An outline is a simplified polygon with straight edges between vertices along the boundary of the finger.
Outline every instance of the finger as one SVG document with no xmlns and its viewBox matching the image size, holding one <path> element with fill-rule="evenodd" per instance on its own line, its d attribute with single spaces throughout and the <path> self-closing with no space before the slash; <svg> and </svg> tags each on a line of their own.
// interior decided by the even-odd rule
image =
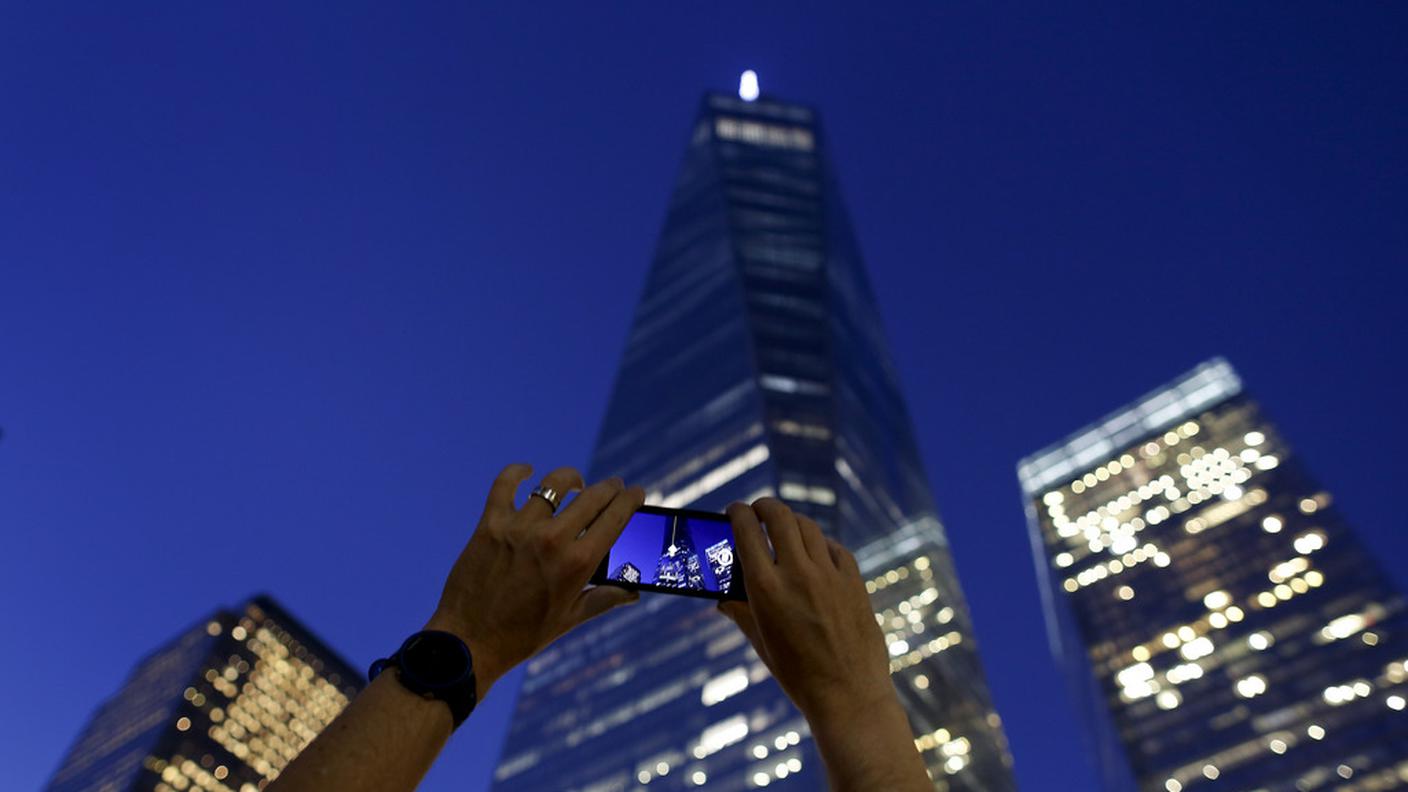
<svg viewBox="0 0 1408 792">
<path fill-rule="evenodd" d="M 598 616 L 618 606 L 633 603 L 639 600 L 638 592 L 611 585 L 591 587 L 582 591 L 574 602 L 570 622 L 573 627 Z"/>
<path fill-rule="evenodd" d="M 736 601 L 719 603 L 718 610 L 735 623 L 763 662 L 771 669 L 771 662 L 757 626 L 756 620 L 747 604 Z"/>
<path fill-rule="evenodd" d="M 764 497 L 754 502 L 754 510 L 765 525 L 768 537 L 771 541 L 779 565 L 796 565 L 804 563 L 808 557 L 801 538 L 795 515 L 782 501 L 771 497 Z"/>
<path fill-rule="evenodd" d="M 618 477 L 613 477 L 588 487 L 575 497 L 560 513 L 553 522 L 561 525 L 561 530 L 575 539 L 588 524 L 597 517 L 610 502 L 615 495 L 624 489 L 624 482 Z"/>
<path fill-rule="evenodd" d="M 515 463 L 507 466 L 499 473 L 490 488 L 485 507 L 485 515 L 504 516 L 510 514 L 514 511 L 516 493 L 523 481 L 532 474 L 532 466 L 525 463 Z"/>
<path fill-rule="evenodd" d="M 755 582 L 770 580 L 776 575 L 773 557 L 767 547 L 757 515 L 752 507 L 742 503 L 733 503 L 726 509 L 733 529 L 734 543 L 738 553 L 744 579 L 745 590 L 751 592 L 759 589 Z"/>
<path fill-rule="evenodd" d="M 562 467 L 553 471 L 542 479 L 540 486 L 554 490 L 559 505 L 568 492 L 581 489 L 584 485 L 580 472 L 570 467 Z M 552 504 L 543 496 L 530 496 L 526 504 L 518 512 L 533 519 L 541 519 L 551 516 L 555 510 Z"/>
<path fill-rule="evenodd" d="M 816 521 L 804 515 L 796 515 L 796 520 L 803 545 L 809 558 L 814 562 L 824 567 L 834 566 L 825 537 Z"/>
<path fill-rule="evenodd" d="M 857 583 L 862 582 L 862 576 L 854 556 L 837 540 L 828 537 L 825 539 L 827 546 L 828 554 L 833 564 L 846 577 Z"/>
<path fill-rule="evenodd" d="M 754 641 L 758 635 L 756 621 L 746 603 L 735 601 L 727 601 L 719 604 L 717 609 L 728 618 L 735 623 L 750 641 Z"/>
<path fill-rule="evenodd" d="M 630 518 L 645 501 L 644 489 L 636 485 L 617 492 L 608 504 L 590 524 L 585 534 L 579 541 L 583 544 L 582 549 L 588 556 L 594 569 L 619 537 Z"/>
</svg>

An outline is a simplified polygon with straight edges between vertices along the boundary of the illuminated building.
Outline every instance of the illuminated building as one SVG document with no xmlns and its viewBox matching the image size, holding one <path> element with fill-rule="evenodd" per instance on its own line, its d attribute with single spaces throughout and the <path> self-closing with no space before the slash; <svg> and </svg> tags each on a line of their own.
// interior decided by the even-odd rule
<svg viewBox="0 0 1408 792">
<path fill-rule="evenodd" d="M 255 597 L 237 611 L 218 611 L 139 662 L 121 689 L 98 708 L 45 788 L 51 792 L 105 791 L 162 792 L 256 792 L 266 786 L 347 704 L 364 685 L 362 677 L 267 596 Z"/>
<path fill-rule="evenodd" d="M 988 695 L 968 614 L 920 460 L 882 326 L 824 149 L 824 136 L 813 110 L 754 93 L 757 84 L 744 80 L 744 99 L 716 94 L 703 98 L 589 469 L 592 480 L 615 474 L 647 488 L 647 503 L 721 511 L 729 504 L 775 493 L 856 552 L 887 639 L 894 679 L 937 790 L 1012 790 L 1006 741 Z M 705 601 L 657 594 L 582 626 L 530 661 L 496 776 L 494 789 L 683 790 L 819 789 L 826 779 L 807 727 L 738 630 Z"/>
<path fill-rule="evenodd" d="M 702 569 L 687 522 L 679 519 L 670 519 L 671 531 L 663 540 L 663 547 L 658 562 L 655 584 L 666 587 L 696 590 L 705 588 Z"/>
<path fill-rule="evenodd" d="M 639 568 L 629 562 L 625 562 L 617 568 L 616 572 L 611 575 L 611 579 L 632 583 L 639 583 L 642 577 Z"/>
<path fill-rule="evenodd" d="M 729 591 L 732 583 L 732 577 L 734 558 L 734 548 L 728 540 L 724 539 L 707 548 L 705 554 L 716 582 L 717 589 L 721 591 Z"/>
<path fill-rule="evenodd" d="M 1234 789 L 1279 792 L 1386 790 L 1408 787 L 1408 668 L 1408 623 L 1403 599 L 1286 442 L 1245 394 L 1233 368 L 1219 358 L 1026 460 L 1019 466 L 1053 648 L 1079 696 L 1107 789 L 1164 792 Z"/>
</svg>

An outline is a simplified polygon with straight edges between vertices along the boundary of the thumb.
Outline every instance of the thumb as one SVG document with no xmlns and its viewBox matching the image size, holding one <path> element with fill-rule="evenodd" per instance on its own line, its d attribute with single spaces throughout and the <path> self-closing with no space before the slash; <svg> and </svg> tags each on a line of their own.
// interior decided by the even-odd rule
<svg viewBox="0 0 1408 792">
<path fill-rule="evenodd" d="M 578 597 L 575 603 L 573 624 L 580 624 L 604 613 L 618 606 L 639 601 L 639 593 L 616 586 L 604 585 L 584 590 Z"/>
<path fill-rule="evenodd" d="M 756 619 L 748 604 L 740 601 L 724 601 L 717 606 L 717 610 L 735 623 L 766 667 L 772 672 L 773 666 L 769 653 L 758 629 Z"/>
<path fill-rule="evenodd" d="M 717 610 L 736 624 L 739 624 L 742 613 L 745 607 L 742 603 L 735 601 L 726 601 L 718 603 Z"/>
</svg>

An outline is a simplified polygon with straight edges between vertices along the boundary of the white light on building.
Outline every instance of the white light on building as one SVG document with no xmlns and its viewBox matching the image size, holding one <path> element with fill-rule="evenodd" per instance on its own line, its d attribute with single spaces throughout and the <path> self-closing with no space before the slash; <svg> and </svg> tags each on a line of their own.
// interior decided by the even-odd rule
<svg viewBox="0 0 1408 792">
<path fill-rule="evenodd" d="M 739 87 L 739 96 L 745 101 L 751 102 L 756 100 L 760 94 L 760 90 L 758 77 L 755 71 L 751 70 L 746 70 L 741 75 Z"/>
</svg>

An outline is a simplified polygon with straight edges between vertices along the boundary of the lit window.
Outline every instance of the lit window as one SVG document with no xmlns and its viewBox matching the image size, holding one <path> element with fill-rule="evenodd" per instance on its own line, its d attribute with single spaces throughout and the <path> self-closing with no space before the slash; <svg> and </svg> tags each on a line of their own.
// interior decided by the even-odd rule
<svg viewBox="0 0 1408 792">
<path fill-rule="evenodd" d="M 758 444 L 742 454 L 715 468 L 685 487 L 667 495 L 652 493 L 651 501 L 667 507 L 679 507 L 696 500 L 726 484 L 766 461 L 771 456 L 766 444 Z"/>
<path fill-rule="evenodd" d="M 749 679 L 746 669 L 742 666 L 737 666 L 707 681 L 701 689 L 701 701 L 706 707 L 719 703 L 744 690 L 749 686 Z"/>
<path fill-rule="evenodd" d="M 1180 652 L 1185 659 L 1190 660 L 1196 660 L 1211 654 L 1214 650 L 1214 645 L 1210 639 L 1205 636 L 1197 638 L 1181 647 Z"/>
<path fill-rule="evenodd" d="M 699 746 L 704 752 L 705 757 L 745 738 L 749 732 L 749 726 L 744 715 L 740 714 L 706 728 L 701 734 L 699 740 Z"/>
<path fill-rule="evenodd" d="M 1236 690 L 1239 696 L 1246 698 L 1253 698 L 1265 692 L 1267 688 L 1266 679 L 1259 675 L 1251 675 L 1240 680 L 1236 684 Z"/>
<path fill-rule="evenodd" d="M 1364 615 L 1355 613 L 1342 616 L 1333 620 L 1322 629 L 1322 636 L 1329 640 L 1343 639 L 1363 629 L 1365 625 Z"/>
<path fill-rule="evenodd" d="M 718 137 L 728 140 L 738 140 L 749 144 L 809 151 L 814 148 L 814 139 L 810 131 L 802 128 L 791 127 L 726 117 L 721 117 L 716 120 L 715 130 Z"/>
<path fill-rule="evenodd" d="M 1305 554 L 1309 554 L 1324 547 L 1326 542 L 1324 534 L 1318 531 L 1310 531 L 1296 538 L 1293 543 L 1294 548 L 1298 553 Z"/>
</svg>

